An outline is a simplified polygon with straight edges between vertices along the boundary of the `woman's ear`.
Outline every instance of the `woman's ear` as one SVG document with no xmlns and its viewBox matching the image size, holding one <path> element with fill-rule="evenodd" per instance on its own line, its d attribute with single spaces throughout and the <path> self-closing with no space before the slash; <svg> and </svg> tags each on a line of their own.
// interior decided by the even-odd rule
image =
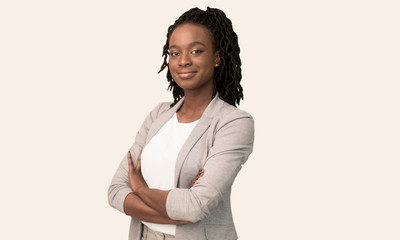
<svg viewBox="0 0 400 240">
<path fill-rule="evenodd" d="M 215 52 L 214 55 L 214 63 L 216 67 L 220 65 L 221 62 L 220 57 L 220 50 L 219 50 Z"/>
</svg>

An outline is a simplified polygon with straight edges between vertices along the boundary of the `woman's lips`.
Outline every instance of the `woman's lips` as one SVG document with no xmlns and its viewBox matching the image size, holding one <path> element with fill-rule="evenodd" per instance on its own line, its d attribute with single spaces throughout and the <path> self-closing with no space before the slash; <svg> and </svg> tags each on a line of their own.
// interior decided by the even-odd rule
<svg viewBox="0 0 400 240">
<path fill-rule="evenodd" d="M 184 79 L 189 79 L 193 77 L 194 77 L 197 72 L 195 71 L 188 71 L 186 72 L 178 72 L 178 74 L 180 78 L 186 80 Z"/>
</svg>

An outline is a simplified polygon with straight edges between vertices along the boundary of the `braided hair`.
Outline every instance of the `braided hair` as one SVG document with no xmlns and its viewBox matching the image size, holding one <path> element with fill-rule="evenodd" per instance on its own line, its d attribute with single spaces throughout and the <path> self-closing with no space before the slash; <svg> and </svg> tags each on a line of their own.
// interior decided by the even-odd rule
<svg viewBox="0 0 400 240">
<path fill-rule="evenodd" d="M 214 51 L 220 51 L 220 62 L 219 67 L 215 68 L 213 81 L 214 83 L 214 88 L 213 97 L 218 91 L 219 95 L 219 98 L 234 106 L 239 105 L 241 99 L 243 99 L 243 89 L 240 83 L 242 77 L 241 72 L 241 61 L 239 55 L 240 51 L 237 34 L 233 30 L 232 22 L 226 16 L 224 12 L 218 9 L 207 7 L 206 12 L 198 8 L 192 8 L 179 17 L 175 22 L 175 23 L 168 28 L 167 39 L 163 49 L 163 54 L 164 60 L 159 73 L 168 67 L 167 78 L 169 83 L 168 90 L 172 90 L 174 101 L 172 105 L 176 104 L 184 95 L 184 92 L 173 79 L 168 66 L 167 58 L 169 54 L 169 40 L 174 30 L 179 26 L 187 23 L 204 26 L 212 33 L 213 47 Z"/>
</svg>

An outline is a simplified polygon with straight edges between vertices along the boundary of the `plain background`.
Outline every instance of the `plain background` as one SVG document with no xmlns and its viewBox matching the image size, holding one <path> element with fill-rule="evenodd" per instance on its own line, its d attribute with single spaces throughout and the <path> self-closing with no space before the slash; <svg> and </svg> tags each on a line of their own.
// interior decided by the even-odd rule
<svg viewBox="0 0 400 240">
<path fill-rule="evenodd" d="M 400 18 L 398 1 L 309 1 L 119 1 L 71 0 L 67 1 L 19 0 L 0 2 L 0 192 L 0 239 L 127 239 L 129 219 L 107 204 L 107 188 L 121 159 L 133 142 L 136 133 L 145 117 L 159 102 L 172 100 L 171 93 L 166 91 L 165 72 L 157 74 L 162 62 L 161 54 L 168 26 L 185 11 L 194 6 L 204 9 L 208 6 L 221 8 L 233 22 L 240 41 L 245 99 L 239 107 L 254 115 L 256 123 L 256 139 L 254 152 L 235 181 L 232 197 L 235 221 L 240 239 L 292 240 L 297 239 L 400 239 L 399 114 Z"/>
</svg>

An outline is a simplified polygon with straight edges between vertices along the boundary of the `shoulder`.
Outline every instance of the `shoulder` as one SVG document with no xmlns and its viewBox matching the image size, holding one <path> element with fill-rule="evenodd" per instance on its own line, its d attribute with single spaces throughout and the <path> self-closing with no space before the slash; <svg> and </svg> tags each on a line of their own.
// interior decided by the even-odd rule
<svg viewBox="0 0 400 240">
<path fill-rule="evenodd" d="M 215 112 L 214 117 L 217 125 L 217 129 L 223 128 L 225 125 L 233 126 L 240 129 L 244 128 L 247 130 L 252 130 L 254 127 L 254 120 L 251 114 L 234 106 L 233 106 L 226 102 L 222 100 L 219 101 L 223 101 L 222 102 L 219 108 Z"/>
<path fill-rule="evenodd" d="M 148 127 L 146 128 L 148 128 L 164 113 L 168 111 L 171 107 L 170 108 L 171 103 L 166 102 L 162 102 L 152 109 L 145 119 L 143 125 Z"/>
<path fill-rule="evenodd" d="M 247 112 L 237 107 L 233 106 L 228 103 L 224 101 L 221 108 L 223 115 L 227 117 L 231 117 L 233 118 L 238 117 L 242 117 L 253 118 L 250 113 Z"/>
<path fill-rule="evenodd" d="M 172 107 L 169 106 L 173 103 L 171 102 L 162 102 L 158 104 L 152 111 L 153 113 L 160 114 L 166 111 Z"/>
<path fill-rule="evenodd" d="M 154 108 L 153 109 L 150 113 L 150 116 L 155 119 L 156 118 L 171 108 L 170 106 L 172 102 L 162 102 L 160 103 Z"/>
<path fill-rule="evenodd" d="M 219 106 L 214 113 L 213 124 L 213 128 L 209 129 L 213 131 L 214 141 L 214 146 L 219 146 L 218 150 L 219 149 L 229 149 L 238 147 L 249 150 L 247 152 L 249 155 L 252 150 L 255 135 L 254 120 L 252 116 L 247 112 L 229 104 L 225 102 Z"/>
</svg>

